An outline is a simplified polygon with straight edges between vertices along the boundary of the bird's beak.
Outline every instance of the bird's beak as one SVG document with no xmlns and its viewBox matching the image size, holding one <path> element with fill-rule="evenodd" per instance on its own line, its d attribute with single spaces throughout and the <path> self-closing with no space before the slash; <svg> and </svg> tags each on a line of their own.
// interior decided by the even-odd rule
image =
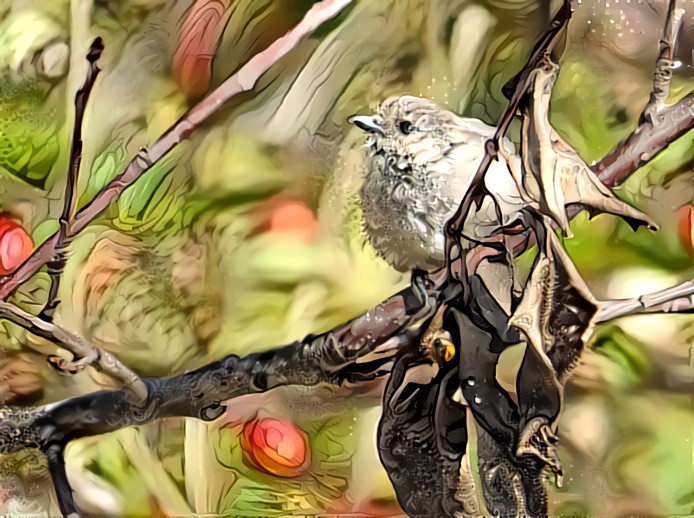
<svg viewBox="0 0 694 518">
<path fill-rule="evenodd" d="M 353 116 L 348 119 L 348 123 L 355 124 L 359 128 L 364 131 L 370 133 L 375 133 L 384 134 L 384 130 L 375 120 L 372 116 Z"/>
</svg>

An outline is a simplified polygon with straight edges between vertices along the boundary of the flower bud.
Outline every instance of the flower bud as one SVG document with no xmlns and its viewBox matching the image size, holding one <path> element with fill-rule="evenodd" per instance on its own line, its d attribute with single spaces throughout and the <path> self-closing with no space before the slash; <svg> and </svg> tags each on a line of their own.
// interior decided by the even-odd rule
<svg viewBox="0 0 694 518">
<path fill-rule="evenodd" d="M 272 214 L 270 224 L 270 232 L 289 236 L 303 243 L 307 243 L 313 240 L 317 233 L 318 223 L 312 210 L 304 203 L 300 201 L 293 201 L 289 200 L 282 203 L 275 208 Z"/>
</svg>

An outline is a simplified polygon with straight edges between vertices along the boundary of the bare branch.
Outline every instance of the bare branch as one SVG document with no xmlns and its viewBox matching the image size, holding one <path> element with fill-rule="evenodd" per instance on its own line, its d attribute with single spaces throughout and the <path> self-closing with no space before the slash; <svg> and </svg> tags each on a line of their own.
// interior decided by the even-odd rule
<svg viewBox="0 0 694 518">
<path fill-rule="evenodd" d="M 141 401 L 146 394 L 146 388 L 138 376 L 124 365 L 111 354 L 94 346 L 86 340 L 59 326 L 33 315 L 10 303 L 0 300 L 0 317 L 16 324 L 36 335 L 59 345 L 72 353 L 76 357 L 74 362 L 63 362 L 54 358 L 54 366 L 60 370 L 68 371 L 79 371 L 88 365 L 92 365 L 122 382 L 127 389 Z"/>
<path fill-rule="evenodd" d="M 60 224 L 54 260 L 48 264 L 49 273 L 51 280 L 51 284 L 46 304 L 38 316 L 50 321 L 59 303 L 58 294 L 61 276 L 65 265 L 67 248 L 71 240 L 70 235 L 70 225 L 75 212 L 76 204 L 76 196 L 83 149 L 82 136 L 83 121 L 86 107 L 92 88 L 101 69 L 96 64 L 104 48 L 102 40 L 99 36 L 93 42 L 87 55 L 89 66 L 83 86 L 77 92 L 75 98 L 75 116 L 68 174 L 65 191 L 63 210 L 59 220 Z"/>
<path fill-rule="evenodd" d="M 64 443 L 60 442 L 55 442 L 46 449 L 46 456 L 48 461 L 49 471 L 52 479 L 60 509 L 62 515 L 71 518 L 79 516 L 74 501 L 73 492 L 68 480 L 63 453 L 64 449 Z"/>
<path fill-rule="evenodd" d="M 146 399 L 136 402 L 127 390 L 101 391 L 27 411 L 0 413 L 0 453 L 7 453 L 27 447 L 37 447 L 46 453 L 53 443 L 65 444 L 76 438 L 102 434 L 135 424 L 141 424 L 163 417 L 184 416 L 213 420 L 223 412 L 222 402 L 245 394 L 263 392 L 284 385 L 312 386 L 321 383 L 342 384 L 368 380 L 388 372 L 388 365 L 399 350 L 416 337 L 402 333 L 410 324 L 428 313 L 439 292 L 437 287 L 431 285 L 425 292 L 415 283 L 359 317 L 331 331 L 315 336 L 307 336 L 304 340 L 240 358 L 232 355 L 192 372 L 173 377 L 145 379 Z M 38 331 L 52 325 L 38 319 L 29 323 L 43 326 Z M 0 310 L 6 307 L 8 303 L 0 303 Z"/>
<path fill-rule="evenodd" d="M 606 186 L 613 187 L 620 183 L 636 170 L 654 158 L 672 142 L 685 134 L 694 127 L 694 92 L 690 93 L 672 106 L 665 105 L 669 93 L 672 74 L 672 61 L 684 8 L 678 5 L 678 0 L 670 0 L 658 58 L 655 65 L 653 90 L 635 131 L 606 156 L 591 168 Z"/>
<path fill-rule="evenodd" d="M 653 88 L 649 101 L 642 114 L 641 121 L 648 121 L 658 125 L 657 118 L 659 113 L 665 106 L 666 101 L 669 94 L 672 75 L 673 63 L 673 57 L 682 17 L 684 13 L 684 8 L 678 5 L 678 0 L 670 0 L 666 17 L 666 21 L 663 34 L 663 38 L 660 41 L 660 49 L 656 64 L 654 73 Z"/>
<path fill-rule="evenodd" d="M 563 30 L 572 14 L 570 3 L 565 1 L 553 19 L 550 28 L 543 36 L 536 46 L 529 60 L 514 82 L 515 86 L 509 103 L 502 115 L 498 126 L 492 138 L 486 143 L 484 156 L 470 184 L 471 186 L 454 214 L 446 223 L 446 259 L 449 270 L 452 259 L 451 253 L 461 231 L 467 214 L 474 203 L 478 203 L 480 198 L 485 194 L 485 184 L 483 179 L 492 162 L 496 158 L 500 144 L 518 110 L 521 101 L 529 86 L 528 80 L 530 72 L 549 56 L 560 40 Z"/>
<path fill-rule="evenodd" d="M 694 280 L 690 280 L 679 285 L 648 294 L 633 298 L 603 301 L 600 304 L 600 312 L 597 319 L 597 324 L 622 317 L 639 314 L 660 313 L 682 313 L 694 311 Z"/>
<path fill-rule="evenodd" d="M 238 94 L 252 90 L 261 76 L 272 66 L 324 23 L 335 16 L 351 3 L 351 0 L 324 0 L 313 5 L 301 21 L 286 34 L 271 44 L 267 49 L 251 58 L 248 62 L 190 110 L 172 126 L 147 150 L 143 149 L 130 163 L 123 172 L 116 177 L 96 195 L 94 199 L 81 209 L 76 215 L 70 229 L 68 237 L 73 236 L 81 231 L 90 223 L 139 178 L 222 107 L 225 103 Z M 59 244 L 59 235 L 57 231 L 41 245 L 34 252 L 18 269 L 4 279 L 0 289 L 0 300 L 6 300 L 11 293 L 35 274 L 37 270 L 52 260 Z"/>
<path fill-rule="evenodd" d="M 612 187 L 619 185 L 635 171 L 653 159 L 673 142 L 694 128 L 694 93 L 690 93 L 674 105 L 662 109 L 657 116 L 658 125 L 648 122 L 642 122 L 627 139 L 620 143 L 607 155 L 591 168 L 605 185 Z"/>
</svg>

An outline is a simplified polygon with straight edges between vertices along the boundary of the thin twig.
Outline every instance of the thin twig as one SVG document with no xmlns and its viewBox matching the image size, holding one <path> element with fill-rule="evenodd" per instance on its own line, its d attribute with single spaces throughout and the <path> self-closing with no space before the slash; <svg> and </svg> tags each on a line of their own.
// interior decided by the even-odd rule
<svg viewBox="0 0 694 518">
<path fill-rule="evenodd" d="M 657 116 L 658 124 L 643 122 L 623 141 L 619 144 L 607 155 L 591 168 L 603 183 L 609 187 L 616 187 L 635 171 L 653 159 L 673 142 L 690 131 L 694 126 L 694 93 L 690 93 L 674 105 L 663 108 Z"/>
<path fill-rule="evenodd" d="M 50 445 L 46 450 L 46 454 L 50 473 L 56 493 L 57 498 L 62 515 L 68 518 L 74 518 L 79 517 L 75 504 L 73 496 L 73 491 L 68 481 L 63 453 L 64 451 L 64 445 L 58 442 Z"/>
<path fill-rule="evenodd" d="M 565 1 L 553 19 L 549 29 L 535 47 L 529 60 L 514 82 L 515 86 L 511 99 L 503 113 L 493 137 L 486 142 L 484 156 L 470 184 L 471 188 L 465 195 L 453 216 L 446 222 L 446 260 L 450 272 L 450 265 L 452 260 L 451 253 L 458 240 L 468 213 L 473 204 L 478 204 L 481 198 L 486 192 L 484 177 L 493 160 L 497 157 L 499 146 L 517 112 L 522 99 L 529 86 L 528 78 L 531 71 L 547 58 L 560 40 L 563 30 L 572 14 L 570 2 Z"/>
<path fill-rule="evenodd" d="M 61 277 L 66 263 L 67 250 L 72 239 L 71 226 L 76 206 L 77 190 L 83 149 L 82 129 L 87 102 L 100 70 L 96 63 L 103 50 L 102 38 L 96 38 L 90 47 L 87 56 L 89 67 L 83 84 L 75 96 L 75 116 L 69 166 L 62 213 L 53 256 L 47 265 L 51 283 L 45 307 L 36 317 L 7 302 L 0 301 L 0 315 L 32 332 L 65 348 L 73 354 L 73 361 L 68 361 L 54 356 L 49 358 L 49 363 L 61 373 L 76 373 L 91 364 L 122 382 L 124 386 L 137 403 L 143 404 L 148 394 L 146 386 L 139 377 L 110 354 L 95 347 L 85 340 L 53 323 L 53 316 L 60 301 L 58 296 Z M 78 515 L 65 467 L 63 452 L 65 443 L 59 436 L 45 450 L 52 480 L 62 516 L 74 517 Z"/>
<path fill-rule="evenodd" d="M 61 277 L 65 266 L 67 249 L 72 239 L 70 228 L 75 211 L 77 199 L 76 195 L 81 164 L 83 146 L 82 137 L 82 126 L 87 103 L 92 89 L 98 75 L 101 70 L 96 63 L 100 57 L 104 47 L 101 37 L 97 37 L 92 44 L 87 55 L 89 66 L 83 85 L 77 92 L 75 96 L 75 116 L 68 174 L 65 191 L 63 210 L 59 220 L 60 224 L 55 252 L 55 259 L 47 264 L 51 282 L 46 304 L 38 316 L 48 321 L 52 320 L 55 311 L 60 302 L 58 294 Z"/>
<path fill-rule="evenodd" d="M 596 323 L 600 323 L 626 316 L 641 314 L 666 313 L 686 313 L 694 311 L 694 280 L 690 280 L 676 286 L 667 288 L 653 293 L 632 298 L 601 301 L 600 310 Z"/>
<path fill-rule="evenodd" d="M 252 90 L 261 76 L 284 56 L 325 22 L 334 17 L 350 4 L 352 0 L 324 0 L 311 7 L 302 20 L 286 34 L 272 43 L 266 50 L 254 56 L 248 62 L 190 110 L 172 126 L 147 150 L 143 149 L 130 163 L 123 172 L 116 177 L 96 195 L 94 199 L 85 206 L 77 213 L 71 226 L 71 236 L 79 233 L 99 215 L 130 186 L 162 158 L 208 119 L 233 97 L 241 93 Z M 0 288 L 0 300 L 5 300 L 19 286 L 34 275 L 38 269 L 52 260 L 59 241 L 57 231 L 43 243 L 21 266 L 5 279 Z"/>
<path fill-rule="evenodd" d="M 662 38 L 660 42 L 660 49 L 654 72 L 653 87 L 649 101 L 642 114 L 641 120 L 650 122 L 657 125 L 659 112 L 664 108 L 669 94 L 673 67 L 673 58 L 682 18 L 685 11 L 683 7 L 678 6 L 678 0 L 670 0 L 669 4 Z"/>
<path fill-rule="evenodd" d="M 11 303 L 0 301 L 0 318 L 8 320 L 20 326 L 34 334 L 50 341 L 66 349 L 76 357 L 74 362 L 64 362 L 54 359 L 54 366 L 61 370 L 80 370 L 89 365 L 93 365 L 98 369 L 112 376 L 120 381 L 140 400 L 147 395 L 146 387 L 140 378 L 111 354 L 98 348 L 83 338 L 52 322 L 46 321 L 25 311 Z"/>
</svg>

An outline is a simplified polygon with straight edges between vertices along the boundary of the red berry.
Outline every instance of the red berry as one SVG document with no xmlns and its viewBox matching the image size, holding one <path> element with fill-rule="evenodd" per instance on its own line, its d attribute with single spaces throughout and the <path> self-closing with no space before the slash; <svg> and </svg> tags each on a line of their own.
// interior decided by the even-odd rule
<svg viewBox="0 0 694 518">
<path fill-rule="evenodd" d="M 30 256 L 33 249 L 33 243 L 31 238 L 21 225 L 11 218 L 7 213 L 0 214 L 0 275 L 8 275 L 21 264 Z"/>
<path fill-rule="evenodd" d="M 257 470 L 281 477 L 294 477 L 306 470 L 310 464 L 310 451 L 308 443 L 308 438 L 305 432 L 292 423 L 276 419 L 263 419 L 247 422 L 244 426 L 241 438 L 241 444 L 246 460 Z"/>
<path fill-rule="evenodd" d="M 318 224 L 313 212 L 304 202 L 291 200 L 283 202 L 275 208 L 272 214 L 270 224 L 270 232 L 287 235 L 301 242 L 309 242 L 316 236 Z"/>
</svg>

